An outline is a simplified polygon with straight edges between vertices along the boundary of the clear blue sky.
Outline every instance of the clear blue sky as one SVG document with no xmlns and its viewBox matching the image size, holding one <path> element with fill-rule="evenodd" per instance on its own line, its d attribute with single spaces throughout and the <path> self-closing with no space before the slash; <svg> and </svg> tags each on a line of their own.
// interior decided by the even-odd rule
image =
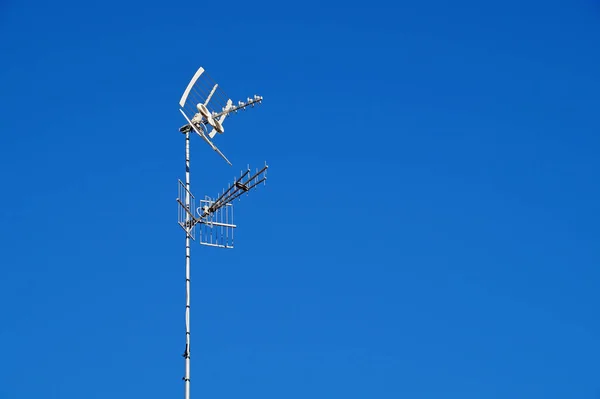
<svg viewBox="0 0 600 399">
<path fill-rule="evenodd" d="M 192 297 L 192 398 L 409 398 L 413 399 L 600 398 L 600 210 L 600 119 L 600 4 L 592 0 L 531 1 L 297 2 L 52 2 L 7 0 L 0 3 L 0 133 L 0 399 L 178 398 L 183 396 L 184 304 L 184 234 L 176 223 L 177 178 L 183 178 L 183 137 L 177 130 L 183 123 L 177 103 L 190 77 L 201 64 L 235 101 L 260 93 L 265 105 L 229 120 L 217 143 L 235 165 L 230 167 L 196 137 L 192 143 L 192 183 L 195 196 L 213 195 L 247 164 L 270 163 L 269 184 L 237 204 L 237 243 L 232 251 L 193 246 Z"/>
</svg>

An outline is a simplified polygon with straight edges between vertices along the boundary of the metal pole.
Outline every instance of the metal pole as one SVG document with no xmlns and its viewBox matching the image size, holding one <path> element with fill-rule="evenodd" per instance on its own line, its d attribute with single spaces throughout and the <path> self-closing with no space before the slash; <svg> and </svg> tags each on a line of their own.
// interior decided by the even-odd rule
<svg viewBox="0 0 600 399">
<path fill-rule="evenodd" d="M 186 343 L 184 355 L 185 360 L 184 393 L 184 399 L 190 399 L 190 291 L 190 234 L 186 231 L 186 268 L 185 272 L 186 278 L 186 306 L 185 313 L 186 335 Z M 185 143 L 186 173 L 185 179 L 186 189 L 185 206 L 191 213 L 190 204 L 190 134 L 188 131 L 185 135 Z M 186 212 L 186 227 L 191 220 L 189 213 Z"/>
</svg>

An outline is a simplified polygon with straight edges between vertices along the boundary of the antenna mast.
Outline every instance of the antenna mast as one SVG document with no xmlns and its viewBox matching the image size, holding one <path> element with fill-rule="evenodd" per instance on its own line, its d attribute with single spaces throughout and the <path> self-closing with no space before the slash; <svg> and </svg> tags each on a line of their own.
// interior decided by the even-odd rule
<svg viewBox="0 0 600 399">
<path fill-rule="evenodd" d="M 207 197 L 200 201 L 200 207 L 195 208 L 195 199 L 190 189 L 190 136 L 193 131 L 199 136 L 231 166 L 231 163 L 212 141 L 216 135 L 224 133 L 223 122 L 228 115 L 262 102 L 262 97 L 256 95 L 245 102 L 240 101 L 235 106 L 206 73 L 201 66 L 188 85 L 179 103 L 181 112 L 188 123 L 179 129 L 185 136 L 185 184 L 179 180 L 178 211 L 178 223 L 186 232 L 185 247 L 185 277 L 186 287 L 185 322 L 186 336 L 183 356 L 185 360 L 184 377 L 184 399 L 190 399 L 190 344 L 191 330 L 190 326 L 191 292 L 191 240 L 195 240 L 196 226 L 200 225 L 200 234 L 199 243 L 203 245 L 224 248 L 233 248 L 233 232 L 236 227 L 233 220 L 233 201 L 261 184 L 265 184 L 268 165 L 252 174 L 249 168 L 236 179 L 214 199 Z M 211 126 L 213 131 L 208 131 Z M 213 105 L 218 104 L 219 108 Z"/>
<path fill-rule="evenodd" d="M 185 387 L 184 399 L 190 399 L 190 334 L 191 336 L 190 319 L 191 289 L 191 254 L 190 241 L 191 235 L 186 232 L 185 246 L 186 244 L 185 255 L 185 278 L 186 284 L 185 327 L 186 331 L 185 344 L 185 349 L 183 355 L 185 359 L 185 373 L 183 378 Z M 185 204 L 186 210 L 191 209 L 190 175 L 190 131 L 185 134 L 185 159 L 186 165 L 185 180 Z M 190 213 L 186 211 L 186 225 L 190 225 Z"/>
</svg>

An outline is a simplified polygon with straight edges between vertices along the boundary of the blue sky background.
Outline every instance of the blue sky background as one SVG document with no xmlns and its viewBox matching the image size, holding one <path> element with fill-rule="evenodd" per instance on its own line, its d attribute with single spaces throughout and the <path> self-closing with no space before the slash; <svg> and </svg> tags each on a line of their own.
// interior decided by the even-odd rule
<svg viewBox="0 0 600 399">
<path fill-rule="evenodd" d="M 236 205 L 237 248 L 230 251 L 194 246 L 192 280 L 192 396 L 196 398 L 489 398 L 600 398 L 599 189 L 600 4 L 595 1 L 551 1 L 293 2 L 51 2 L 10 0 L 0 3 L 0 183 L 0 398 L 174 398 L 183 396 L 184 304 L 184 234 L 176 223 L 177 178 L 183 178 L 183 139 L 177 101 L 197 67 L 202 65 L 235 101 L 256 94 L 264 95 L 264 106 L 228 120 L 217 144 L 235 165 L 232 169 L 196 137 L 192 142 L 192 190 L 198 196 L 215 194 L 243 167 L 269 161 L 269 184 Z"/>
</svg>

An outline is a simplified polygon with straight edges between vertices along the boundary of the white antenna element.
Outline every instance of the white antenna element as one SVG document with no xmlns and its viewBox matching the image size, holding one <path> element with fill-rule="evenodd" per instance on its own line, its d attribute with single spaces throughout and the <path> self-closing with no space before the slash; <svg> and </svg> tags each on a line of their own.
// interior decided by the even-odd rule
<svg viewBox="0 0 600 399">
<path fill-rule="evenodd" d="M 217 133 L 224 134 L 223 122 L 228 115 L 241 109 L 261 103 L 263 98 L 260 96 L 255 95 L 253 99 L 248 98 L 246 103 L 240 101 L 237 106 L 234 106 L 232 100 L 227 98 L 224 92 L 219 88 L 218 84 L 214 83 L 201 66 L 189 83 L 180 100 L 179 104 L 181 108 L 180 111 L 188 123 L 180 128 L 180 131 L 185 134 L 193 130 L 215 151 L 230 165 L 232 164 L 211 140 L 215 137 Z M 213 127 L 209 134 L 207 126 Z"/>
<path fill-rule="evenodd" d="M 181 112 L 188 123 L 179 129 L 185 136 L 185 160 L 186 166 L 185 183 L 179 180 L 178 205 L 178 222 L 186 234 L 186 263 L 185 270 L 186 292 L 185 318 L 186 336 L 183 356 L 185 360 L 184 383 L 184 399 L 190 399 L 190 326 L 191 262 L 190 239 L 195 240 L 196 236 L 195 232 L 196 226 L 200 225 L 200 236 L 199 243 L 203 245 L 224 248 L 233 248 L 234 240 L 233 201 L 266 181 L 267 164 L 251 176 L 249 168 L 214 199 L 207 197 L 200 201 L 200 206 L 195 210 L 195 198 L 190 190 L 190 134 L 193 130 L 199 136 L 230 165 L 232 164 L 211 140 L 218 134 L 224 134 L 223 122 L 228 115 L 262 102 L 262 97 L 255 95 L 253 99 L 248 98 L 246 103 L 241 101 L 236 106 L 210 78 L 201 66 L 190 81 L 179 102 Z M 212 128 L 209 134 L 208 125 Z"/>
</svg>

